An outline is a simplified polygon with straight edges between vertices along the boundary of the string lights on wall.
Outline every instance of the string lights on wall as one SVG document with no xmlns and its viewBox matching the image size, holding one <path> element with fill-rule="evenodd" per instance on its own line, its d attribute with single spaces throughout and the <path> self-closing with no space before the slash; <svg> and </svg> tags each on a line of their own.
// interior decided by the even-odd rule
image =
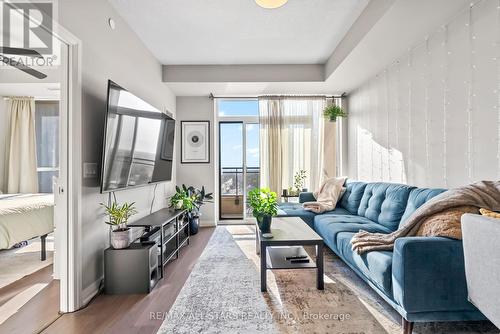
<svg viewBox="0 0 500 334">
<path fill-rule="evenodd" d="M 424 110 L 425 134 L 425 147 L 426 171 L 425 175 L 427 184 L 430 184 L 430 154 L 429 131 L 429 107 L 430 99 L 429 95 L 430 75 L 430 68 L 429 70 L 430 62 L 430 56 L 431 54 L 429 48 L 429 37 L 426 37 L 425 42 L 425 57 L 423 78 L 424 80 L 424 97 L 425 101 Z"/>
<path fill-rule="evenodd" d="M 365 156 L 357 161 L 368 165 L 358 167 L 364 179 L 399 182 L 417 185 L 439 186 L 446 188 L 482 179 L 500 178 L 500 0 L 480 0 L 469 4 L 454 18 L 426 37 L 422 43 L 410 49 L 394 63 L 350 95 L 350 99 L 357 110 L 356 124 L 366 136 L 358 141 L 357 154 Z"/>
<path fill-rule="evenodd" d="M 388 181 L 392 181 L 391 168 L 391 164 L 392 148 L 390 144 L 390 122 L 389 111 L 390 107 L 389 100 L 390 102 L 389 91 L 389 71 L 386 69 L 384 72 L 385 93 L 385 97 L 386 125 L 386 131 L 387 129 L 386 135 L 387 159 L 388 177 Z"/>
<path fill-rule="evenodd" d="M 473 106 L 475 95 L 473 90 L 474 84 L 474 73 L 476 69 L 475 58 L 475 45 L 474 41 L 476 38 L 473 31 L 472 12 L 473 4 L 472 2 L 469 8 L 467 21 L 466 25 L 468 28 L 468 33 L 470 53 L 469 58 L 469 80 L 466 80 L 468 94 L 466 115 L 467 113 L 467 122 L 466 126 L 467 140 L 467 173 L 470 183 L 473 179 L 473 170 L 472 147 L 472 118 Z"/>
<path fill-rule="evenodd" d="M 497 119 L 497 152 L 498 170 L 498 174 L 497 178 L 500 179 L 500 0 L 498 0 L 497 5 L 497 23 L 496 40 L 494 43 L 496 53 L 493 59 L 496 63 L 497 75 L 497 86 L 495 91 L 493 92 L 497 94 L 496 103 L 494 107 L 497 111 L 498 116 Z"/>
<path fill-rule="evenodd" d="M 442 131 L 443 159 L 442 174 L 443 172 L 443 183 L 444 187 L 448 187 L 447 168 L 447 120 L 448 106 L 450 103 L 448 97 L 449 92 L 448 87 L 448 76 L 449 58 L 451 54 L 448 48 L 448 25 L 444 25 L 444 40 L 442 44 L 445 55 L 444 56 L 445 61 L 443 67 L 443 81 L 442 79 L 443 87 L 443 127 Z"/>
<path fill-rule="evenodd" d="M 399 132 L 400 134 L 400 126 L 399 121 L 401 109 L 401 97 L 398 89 L 397 93 L 396 102 L 397 103 L 396 110 L 396 147 L 400 148 Z M 405 177 L 404 158 L 402 154 L 400 154 L 400 167 L 401 173 L 400 178 L 400 182 L 405 182 Z M 397 86 L 395 86 L 399 88 L 401 84 L 401 74 L 400 63 L 401 62 L 397 61 L 396 66 L 396 74 Z"/>
<path fill-rule="evenodd" d="M 409 77 L 408 84 L 407 88 L 408 90 L 407 113 L 408 111 L 408 154 L 408 169 L 407 171 L 409 175 L 408 178 L 410 182 L 413 181 L 411 171 L 410 165 L 411 167 L 413 161 L 412 156 L 412 97 L 413 99 L 412 90 L 413 87 L 412 82 L 413 73 L 412 68 L 412 54 L 413 50 L 409 48 L 408 55 L 408 64 L 407 62 Z"/>
</svg>

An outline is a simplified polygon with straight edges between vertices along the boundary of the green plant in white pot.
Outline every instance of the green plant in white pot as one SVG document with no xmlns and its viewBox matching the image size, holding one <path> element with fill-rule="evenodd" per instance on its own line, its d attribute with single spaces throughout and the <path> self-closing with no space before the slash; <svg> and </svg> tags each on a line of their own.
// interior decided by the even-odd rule
<svg viewBox="0 0 500 334">
<path fill-rule="evenodd" d="M 105 209 L 106 213 L 110 219 L 104 223 L 108 224 L 111 227 L 110 232 L 110 238 L 111 246 L 116 249 L 121 249 L 129 247 L 131 240 L 131 231 L 127 224 L 129 218 L 137 212 L 134 206 L 135 202 L 131 203 L 126 202 L 121 205 L 114 201 L 111 205 L 101 204 Z"/>
</svg>

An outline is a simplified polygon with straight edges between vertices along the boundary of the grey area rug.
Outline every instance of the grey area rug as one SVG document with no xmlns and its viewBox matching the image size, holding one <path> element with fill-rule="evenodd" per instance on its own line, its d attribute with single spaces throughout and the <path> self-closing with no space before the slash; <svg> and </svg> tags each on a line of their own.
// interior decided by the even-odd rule
<svg viewBox="0 0 500 334">
<path fill-rule="evenodd" d="M 260 278 L 258 270 L 259 259 L 255 252 L 254 230 L 252 226 L 226 226 L 217 228 L 203 253 L 184 286 L 161 327 L 158 333 L 340 333 L 352 333 L 361 334 L 378 333 L 401 334 L 400 316 L 344 263 L 328 249 L 325 254 L 325 291 L 318 291 L 315 287 L 315 270 L 283 270 L 268 272 L 268 292 L 264 293 L 260 292 Z M 486 333 L 498 333 L 497 329 L 489 322 L 461 322 L 457 323 L 437 323 L 415 324 L 414 334 L 441 333 L 445 334 Z"/>
<path fill-rule="evenodd" d="M 234 241 L 230 233 L 223 227 L 218 227 L 215 231 L 199 260 L 193 269 L 189 277 L 161 327 L 158 333 L 278 333 L 271 319 L 272 315 L 268 308 L 264 298 L 260 292 L 260 283 L 259 276 L 251 260 L 246 257 Z"/>
</svg>

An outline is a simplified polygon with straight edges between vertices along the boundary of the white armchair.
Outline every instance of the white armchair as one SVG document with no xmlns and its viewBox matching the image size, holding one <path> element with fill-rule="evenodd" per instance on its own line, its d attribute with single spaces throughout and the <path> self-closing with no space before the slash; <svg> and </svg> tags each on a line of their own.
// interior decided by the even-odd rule
<svg viewBox="0 0 500 334">
<path fill-rule="evenodd" d="M 462 227 L 466 277 L 468 289 L 469 300 L 487 317 L 500 329 L 500 219 L 491 218 L 479 215 L 465 214 L 461 220 Z"/>
</svg>

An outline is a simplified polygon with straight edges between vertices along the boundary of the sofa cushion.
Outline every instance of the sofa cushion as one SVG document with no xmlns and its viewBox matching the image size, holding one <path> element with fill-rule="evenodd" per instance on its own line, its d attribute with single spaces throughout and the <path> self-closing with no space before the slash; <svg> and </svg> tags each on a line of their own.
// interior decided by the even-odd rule
<svg viewBox="0 0 500 334">
<path fill-rule="evenodd" d="M 353 182 L 347 181 L 345 186 L 346 190 L 340 200 L 339 206 L 349 211 L 351 214 L 356 215 L 359 207 L 360 202 L 367 184 L 363 182 Z"/>
<path fill-rule="evenodd" d="M 328 211 L 322 214 L 322 216 L 330 216 L 347 215 L 351 215 L 351 213 L 347 210 L 343 208 L 337 207 L 334 210 L 330 211 Z"/>
<path fill-rule="evenodd" d="M 336 243 L 336 237 L 338 233 L 345 232 L 356 232 L 363 230 L 370 232 L 388 233 L 392 232 L 383 226 L 375 223 L 364 217 L 353 215 L 317 215 L 314 219 L 314 230 L 323 238 L 325 243 L 334 251 L 338 251 Z"/>
<path fill-rule="evenodd" d="M 301 203 L 280 203 L 278 207 L 278 217 L 288 216 L 291 217 L 299 217 L 307 224 L 313 229 L 314 223 L 314 218 L 316 214 L 310 211 L 304 210 Z"/>
<path fill-rule="evenodd" d="M 358 215 L 365 217 L 388 228 L 393 231 L 396 230 L 404 213 L 410 192 L 414 187 L 400 184 L 384 183 L 369 183 L 365 188 L 358 211 Z"/>
<path fill-rule="evenodd" d="M 403 225 L 413 212 L 426 202 L 437 195 L 447 190 L 443 189 L 435 188 L 416 188 L 411 190 L 405 211 L 401 219 L 399 226 Z"/>
<path fill-rule="evenodd" d="M 393 252 L 387 251 L 374 251 L 365 253 L 361 255 L 358 254 L 351 249 L 350 241 L 355 233 L 342 232 L 337 235 L 337 243 L 339 251 L 341 257 L 352 266 L 358 269 L 365 277 L 367 279 L 373 283 L 389 297 L 392 297 L 392 264 Z"/>
</svg>

